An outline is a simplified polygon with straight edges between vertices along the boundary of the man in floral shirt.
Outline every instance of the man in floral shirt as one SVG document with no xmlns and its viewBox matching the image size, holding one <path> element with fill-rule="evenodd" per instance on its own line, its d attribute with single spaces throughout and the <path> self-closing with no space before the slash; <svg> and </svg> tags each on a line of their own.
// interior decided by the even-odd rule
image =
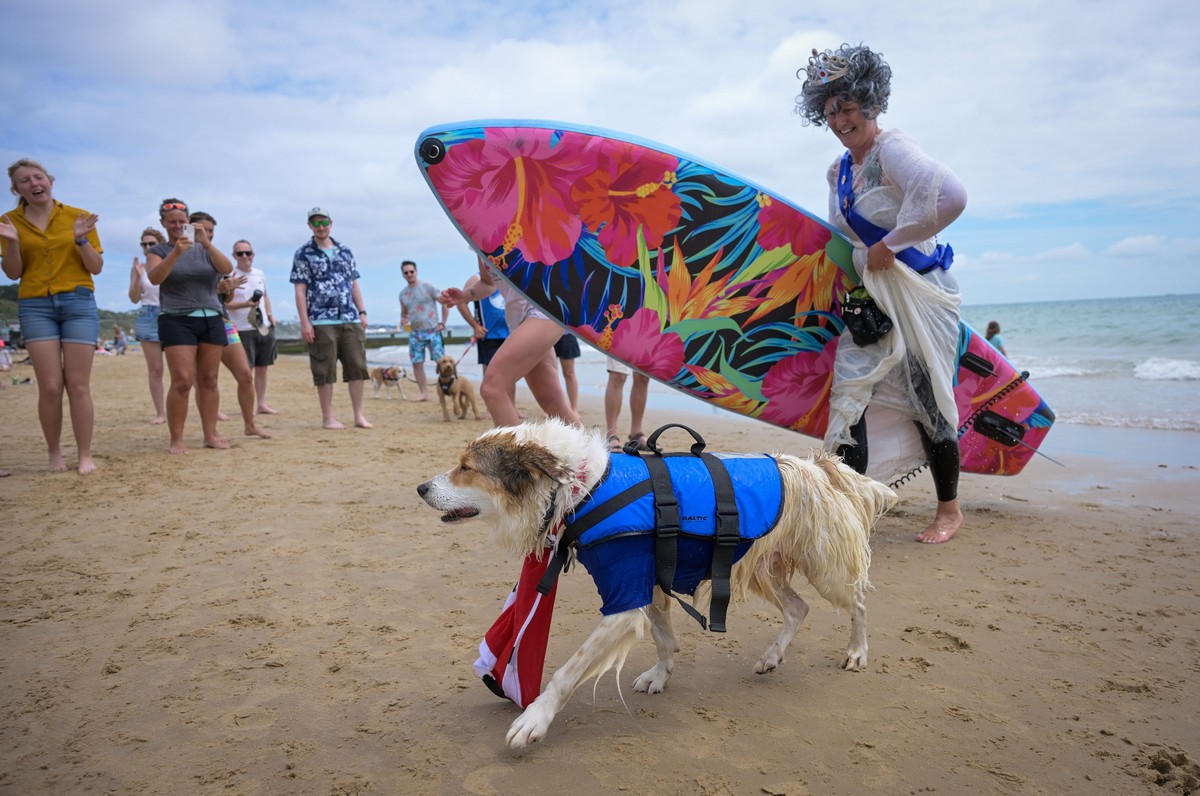
<svg viewBox="0 0 1200 796">
<path fill-rule="evenodd" d="M 369 377 L 365 349 L 366 312 L 358 281 L 359 274 L 351 250 L 331 237 L 332 218 L 322 207 L 313 207 L 307 215 L 312 238 L 295 252 L 290 280 L 295 286 L 296 307 L 300 319 L 301 335 L 308 345 L 310 364 L 321 407 L 323 428 L 345 429 L 333 411 L 333 386 L 337 379 L 337 362 L 341 361 L 343 379 L 347 384 L 353 410 L 355 427 L 372 428 L 363 415 L 364 384 Z"/>
<path fill-rule="evenodd" d="M 401 323 L 408 333 L 410 359 L 419 393 L 416 401 L 428 400 L 427 384 L 424 363 L 427 348 L 434 366 L 443 355 L 444 351 L 442 334 L 446 327 L 449 309 L 439 302 L 440 291 L 432 285 L 418 280 L 416 264 L 409 259 L 401 263 L 402 274 L 408 285 L 398 294 L 401 307 Z"/>
</svg>

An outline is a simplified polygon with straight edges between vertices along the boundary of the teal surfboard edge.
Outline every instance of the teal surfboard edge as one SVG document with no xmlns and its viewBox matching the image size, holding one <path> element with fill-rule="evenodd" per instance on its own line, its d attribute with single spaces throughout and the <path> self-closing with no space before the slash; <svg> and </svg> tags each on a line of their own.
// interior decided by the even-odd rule
<svg viewBox="0 0 1200 796">
<path fill-rule="evenodd" d="M 440 139 L 447 143 L 459 143 L 463 141 L 483 138 L 486 127 L 547 129 L 559 132 L 572 132 L 629 143 L 672 156 L 735 181 L 786 205 L 829 230 L 832 234 L 825 250 L 826 257 L 857 284 L 861 281 L 853 263 L 852 254 L 853 246 L 843 233 L 824 219 L 810 213 L 774 191 L 705 159 L 648 138 L 596 126 L 542 119 L 487 118 L 462 121 L 428 127 L 418 135 L 414 148 L 414 157 L 423 178 L 443 209 L 447 210 L 429 176 L 421 154 L 422 144 L 431 137 Z M 471 238 L 461 229 L 451 213 L 446 215 L 469 243 Z"/>
</svg>

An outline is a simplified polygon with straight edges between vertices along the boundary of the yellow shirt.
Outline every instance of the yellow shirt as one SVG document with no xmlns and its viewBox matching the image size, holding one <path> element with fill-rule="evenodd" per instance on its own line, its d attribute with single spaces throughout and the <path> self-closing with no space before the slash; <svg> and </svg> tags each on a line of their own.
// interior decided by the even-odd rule
<svg viewBox="0 0 1200 796">
<path fill-rule="evenodd" d="M 20 251 L 23 269 L 18 291 L 18 299 L 41 297 L 71 291 L 81 286 L 94 290 L 94 279 L 84 266 L 82 256 L 74 242 L 74 222 L 82 210 L 54 201 L 55 206 L 45 230 L 41 230 L 26 218 L 24 204 L 4 214 L 18 230 Z M 92 247 L 99 253 L 103 253 L 97 233 L 94 229 L 86 235 Z M 0 253 L 11 242 L 6 239 L 0 239 Z"/>
</svg>

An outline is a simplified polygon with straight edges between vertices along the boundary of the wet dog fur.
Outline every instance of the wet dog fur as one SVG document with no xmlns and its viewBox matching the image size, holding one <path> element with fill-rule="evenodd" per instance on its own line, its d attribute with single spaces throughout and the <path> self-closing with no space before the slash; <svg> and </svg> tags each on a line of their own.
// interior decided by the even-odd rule
<svg viewBox="0 0 1200 796">
<path fill-rule="evenodd" d="M 778 607 L 783 617 L 782 629 L 753 667 L 761 675 L 778 667 L 809 609 L 789 583 L 797 572 L 802 573 L 822 596 L 851 617 L 850 639 L 840 667 L 860 671 L 867 666 L 867 634 L 864 595 L 869 588 L 870 534 L 877 519 L 895 504 L 896 496 L 889 488 L 852 470 L 833 456 L 817 453 L 805 458 L 776 453 L 783 482 L 783 504 L 778 524 L 733 567 L 731 587 L 735 598 L 744 599 L 750 591 Z M 491 429 L 466 447 L 454 468 L 418 486 L 418 493 L 449 524 L 479 518 L 491 526 L 491 543 L 519 557 L 543 550 L 548 537 L 603 476 L 610 455 L 601 432 L 585 430 L 551 419 L 512 427 Z M 672 673 L 678 647 L 670 621 L 669 598 L 656 588 L 652 605 L 604 617 L 584 643 L 555 673 L 537 699 L 513 722 L 506 737 L 509 745 L 518 749 L 545 738 L 553 720 L 579 684 L 616 666 L 619 672 L 632 645 L 649 629 L 657 648 L 657 663 L 634 680 L 635 692 L 661 693 Z M 542 522 L 552 502 L 555 507 L 548 526 Z"/>
</svg>

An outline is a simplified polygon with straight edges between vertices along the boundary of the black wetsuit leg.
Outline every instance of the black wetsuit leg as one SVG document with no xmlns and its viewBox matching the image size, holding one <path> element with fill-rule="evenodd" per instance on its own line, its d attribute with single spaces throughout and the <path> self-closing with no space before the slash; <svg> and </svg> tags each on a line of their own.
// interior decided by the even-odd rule
<svg viewBox="0 0 1200 796">
<path fill-rule="evenodd" d="M 916 425 L 920 435 L 934 481 L 939 502 L 946 502 L 956 499 L 960 468 L 960 452 L 957 439 L 946 440 L 938 443 L 933 443 L 928 433 L 922 425 L 918 423 Z"/>
<path fill-rule="evenodd" d="M 837 453 L 847 465 L 860 474 L 865 474 L 868 464 L 868 449 L 865 412 L 850 429 L 851 436 L 856 444 L 852 445 L 844 444 L 838 447 Z"/>
</svg>

